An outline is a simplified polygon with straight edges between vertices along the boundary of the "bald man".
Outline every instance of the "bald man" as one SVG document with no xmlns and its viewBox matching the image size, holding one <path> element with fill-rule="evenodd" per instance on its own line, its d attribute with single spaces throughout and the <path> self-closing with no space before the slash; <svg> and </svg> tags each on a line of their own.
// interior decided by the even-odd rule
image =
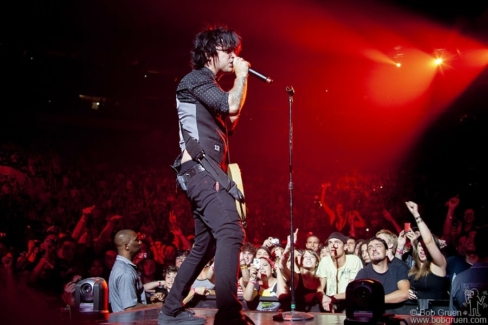
<svg viewBox="0 0 488 325">
<path fill-rule="evenodd" d="M 136 270 L 136 265 L 132 263 L 133 257 L 137 254 L 140 249 L 141 241 L 135 231 L 128 229 L 117 231 L 114 241 L 117 251 L 117 256 L 109 278 L 109 298 L 112 312 L 116 312 L 140 308 L 146 306 L 146 297 L 144 291 L 142 282 Z"/>
</svg>

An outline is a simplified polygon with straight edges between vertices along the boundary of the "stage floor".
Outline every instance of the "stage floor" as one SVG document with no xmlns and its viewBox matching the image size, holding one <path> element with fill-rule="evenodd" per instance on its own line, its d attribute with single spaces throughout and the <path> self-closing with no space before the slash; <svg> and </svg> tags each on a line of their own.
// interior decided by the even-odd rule
<svg viewBox="0 0 488 325">
<path fill-rule="evenodd" d="M 296 320 L 294 321 L 276 321 L 272 319 L 278 312 L 267 312 L 245 311 L 243 312 L 252 319 L 256 325 L 267 325 L 289 323 L 297 323 L 315 325 L 329 324 L 332 325 L 344 325 L 345 314 L 308 313 L 305 315 L 309 316 L 313 316 L 313 320 L 305 321 Z M 157 318 L 160 308 L 146 308 L 140 310 L 116 313 L 110 314 L 108 322 L 102 322 L 97 324 L 112 325 L 153 325 L 157 324 Z M 217 311 L 216 309 L 200 308 L 192 308 L 196 315 L 206 317 L 208 325 L 213 324 L 214 316 Z M 419 318 L 414 324 L 432 324 L 432 320 L 422 322 Z M 410 316 L 396 316 L 404 319 L 410 324 Z"/>
</svg>

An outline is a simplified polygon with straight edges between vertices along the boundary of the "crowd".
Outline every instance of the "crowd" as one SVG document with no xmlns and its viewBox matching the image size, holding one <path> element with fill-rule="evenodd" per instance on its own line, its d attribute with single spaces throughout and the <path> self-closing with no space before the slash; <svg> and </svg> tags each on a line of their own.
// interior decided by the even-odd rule
<svg viewBox="0 0 488 325">
<path fill-rule="evenodd" d="M 269 176 L 256 171 L 253 175 L 256 181 L 245 183 L 249 212 L 246 242 L 241 253 L 239 291 L 249 308 L 260 310 L 289 309 L 290 281 L 293 276 L 298 309 L 307 310 L 317 304 L 322 312 L 343 311 L 346 285 L 355 279 L 376 277 L 385 283 L 387 308 L 394 312 L 406 302 L 429 298 L 441 300 L 455 297 L 450 308 L 463 309 L 463 302 L 459 302 L 460 291 L 451 292 L 456 277 L 486 258 L 475 244 L 476 233 L 484 223 L 483 217 L 457 196 L 445 197 L 442 206 L 437 202 L 435 207 L 419 206 L 408 198 L 439 199 L 431 196 L 416 194 L 415 179 L 392 174 L 345 173 L 340 175 L 319 173 L 298 171 L 294 176 L 297 185 L 294 195 L 295 261 L 290 260 L 290 233 L 288 193 L 286 176 L 279 182 L 269 182 L 264 194 L 259 182 Z M 111 271 L 128 236 L 116 236 L 120 230 L 129 229 L 137 236 L 131 239 L 140 243 L 132 255 L 126 255 L 135 266 L 141 282 L 139 303 L 162 303 L 176 273 L 192 245 L 193 221 L 186 197 L 176 190 L 173 170 L 160 162 L 166 160 L 155 151 L 141 150 L 139 141 L 127 140 L 129 154 L 123 156 L 109 145 L 102 148 L 81 148 L 71 143 L 55 147 L 47 147 L 48 140 L 25 144 L 5 142 L 0 149 L 0 255 L 2 262 L 0 286 L 10 290 L 9 303 L 24 303 L 27 297 L 43 297 L 35 300 L 39 308 L 54 309 L 74 304 L 73 296 L 77 280 L 92 277 L 102 277 L 109 282 Z M 188 297 L 188 303 L 195 296 L 213 294 L 213 264 L 208 264 L 201 272 Z M 265 296 L 278 297 L 277 301 L 259 301 Z M 385 274 L 394 274 L 395 278 L 385 279 Z M 291 262 L 296 273 L 291 273 Z M 431 216 L 440 211 L 445 214 Z"/>
</svg>

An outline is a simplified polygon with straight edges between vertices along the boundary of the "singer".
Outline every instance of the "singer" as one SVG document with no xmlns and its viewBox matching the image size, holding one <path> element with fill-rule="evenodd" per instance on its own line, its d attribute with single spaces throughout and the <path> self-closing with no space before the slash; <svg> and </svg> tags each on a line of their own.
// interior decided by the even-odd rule
<svg viewBox="0 0 488 325">
<path fill-rule="evenodd" d="M 215 316 L 214 324 L 253 324 L 252 320 L 242 313 L 242 306 L 237 297 L 237 280 L 239 256 L 245 235 L 237 210 L 234 197 L 217 180 L 215 171 L 207 170 L 201 164 L 202 159 L 212 160 L 221 172 L 227 171 L 227 144 L 226 119 L 233 127 L 237 121 L 246 97 L 249 63 L 238 56 L 241 48 L 241 37 L 234 31 L 225 27 L 208 27 L 196 35 L 191 54 L 192 71 L 181 80 L 176 91 L 176 99 L 180 130 L 180 146 L 181 152 L 172 166 L 177 174 L 177 181 L 186 194 L 191 203 L 195 225 L 195 243 L 191 251 L 179 269 L 173 285 L 158 316 L 158 324 L 205 324 L 206 318 L 194 316 L 191 311 L 185 309 L 182 302 L 203 267 L 215 256 L 214 264 L 217 312 Z M 234 86 L 227 92 L 223 91 L 217 82 L 223 74 L 235 74 Z M 189 153 L 194 151 L 194 139 L 205 153 L 205 159 L 201 155 L 193 156 Z"/>
</svg>

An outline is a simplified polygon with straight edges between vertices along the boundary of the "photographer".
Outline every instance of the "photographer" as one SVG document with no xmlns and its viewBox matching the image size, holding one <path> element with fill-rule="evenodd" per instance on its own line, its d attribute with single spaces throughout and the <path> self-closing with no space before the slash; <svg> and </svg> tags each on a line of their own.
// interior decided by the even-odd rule
<svg viewBox="0 0 488 325">
<path fill-rule="evenodd" d="M 261 311 L 277 311 L 281 304 L 279 301 L 288 296 L 288 287 L 285 282 L 280 270 L 269 258 L 265 257 L 254 259 L 254 263 L 250 266 L 250 280 L 245 288 L 244 287 L 243 297 L 250 309 Z M 278 301 L 259 301 L 260 297 L 276 297 Z"/>
<path fill-rule="evenodd" d="M 40 252 L 40 247 L 41 243 L 39 240 L 35 240 L 31 239 L 28 243 L 27 251 L 21 253 L 17 260 L 15 268 L 17 272 L 25 269 L 29 269 L 32 270 L 34 266 L 33 265 L 33 264 L 36 260 L 37 256 Z"/>
</svg>

